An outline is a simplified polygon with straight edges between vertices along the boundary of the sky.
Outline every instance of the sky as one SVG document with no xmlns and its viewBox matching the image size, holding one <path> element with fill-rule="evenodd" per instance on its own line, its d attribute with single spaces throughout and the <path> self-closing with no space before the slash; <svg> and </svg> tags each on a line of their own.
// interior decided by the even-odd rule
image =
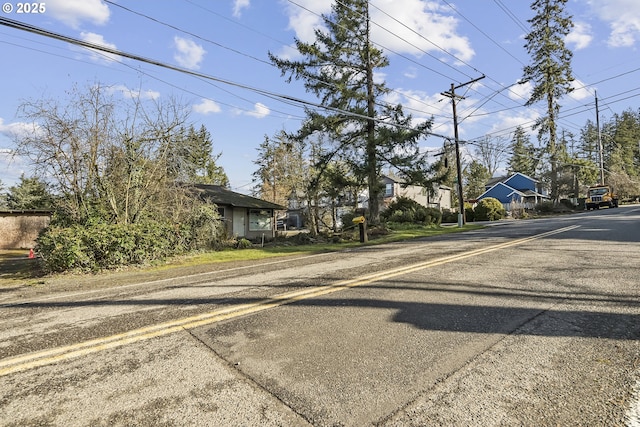
<svg viewBox="0 0 640 427">
<path fill-rule="evenodd" d="M 49 97 L 65 102 L 65 93 L 75 86 L 86 87 L 97 83 L 112 88 L 113 97 L 166 101 L 177 98 L 189 112 L 189 120 L 197 127 L 206 126 L 212 136 L 214 153 L 222 153 L 217 163 L 226 170 L 232 190 L 250 193 L 259 144 L 283 130 L 293 132 L 299 128 L 304 117 L 303 105 L 284 101 L 289 97 L 317 104 L 318 100 L 298 81 L 288 82 L 269 61 L 268 52 L 283 58 L 297 59 L 293 40 L 314 41 L 314 29 L 323 29 L 321 15 L 329 13 L 333 0 L 46 0 L 29 14 L 19 2 L 5 1 L 0 16 L 77 39 L 146 58 L 181 69 L 196 72 L 198 76 L 145 63 L 117 55 L 100 53 L 55 39 L 0 25 L 0 181 L 7 187 L 17 183 L 21 174 L 34 174 L 27 160 L 13 155 L 14 140 L 33 125 L 18 114 L 18 107 L 25 102 Z M 456 94 L 464 97 L 457 104 L 460 141 L 473 141 L 485 139 L 510 140 L 517 125 L 529 131 L 536 118 L 544 114 L 544 104 L 525 107 L 532 86 L 519 83 L 525 67 L 530 61 L 523 42 L 533 15 L 529 0 L 440 0 L 370 0 L 372 42 L 387 55 L 390 64 L 375 75 L 391 89 L 386 102 L 401 103 L 417 122 L 434 117 L 433 134 L 420 140 L 421 149 L 436 154 L 454 133 L 451 100 L 442 94 L 457 85 Z M 588 120 L 596 121 L 596 95 L 601 122 L 617 113 L 640 107 L 640 3 L 636 0 L 569 0 L 566 7 L 575 24 L 565 43 L 573 52 L 574 91 L 562 99 L 560 128 L 578 135 Z M 463 149 L 467 154 L 474 146 L 463 142 Z"/>
</svg>

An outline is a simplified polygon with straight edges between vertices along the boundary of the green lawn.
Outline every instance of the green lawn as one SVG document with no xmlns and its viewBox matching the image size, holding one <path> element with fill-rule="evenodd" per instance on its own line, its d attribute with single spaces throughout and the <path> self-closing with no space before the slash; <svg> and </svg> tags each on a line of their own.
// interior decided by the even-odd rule
<svg viewBox="0 0 640 427">
<path fill-rule="evenodd" d="M 257 260 L 283 256 L 330 252 L 367 245 L 376 245 L 419 238 L 422 238 L 483 228 L 482 225 L 468 224 L 461 228 L 456 226 L 434 227 L 424 227 L 416 226 L 393 230 L 388 234 L 373 237 L 366 243 L 360 243 L 357 235 L 355 241 L 349 241 L 337 243 L 321 242 L 299 245 L 295 245 L 285 242 L 278 242 L 260 247 L 255 247 L 247 249 L 230 249 L 193 255 L 181 260 L 177 260 L 169 266 L 157 267 L 161 268 L 167 268 L 178 265 L 194 265 L 215 262 Z"/>
<path fill-rule="evenodd" d="M 349 240 L 333 243 L 320 240 L 307 244 L 292 244 L 293 239 L 279 239 L 262 247 L 256 246 L 245 249 L 230 249 L 192 254 L 169 260 L 161 265 L 144 267 L 144 271 L 155 272 L 175 268 L 195 266 L 211 263 L 258 260 L 286 256 L 330 252 L 367 245 L 374 245 L 460 232 L 482 228 L 484 226 L 469 224 L 461 228 L 455 226 L 435 227 L 424 227 L 416 226 L 404 227 L 392 230 L 387 234 L 373 235 L 367 243 L 360 243 L 356 233 L 355 240 Z M 38 266 L 38 260 L 29 259 L 27 250 L 12 250 L 10 251 L 0 251 L 0 286 L 11 286 L 42 282 L 43 275 Z M 136 271 L 141 271 L 139 266 Z"/>
</svg>

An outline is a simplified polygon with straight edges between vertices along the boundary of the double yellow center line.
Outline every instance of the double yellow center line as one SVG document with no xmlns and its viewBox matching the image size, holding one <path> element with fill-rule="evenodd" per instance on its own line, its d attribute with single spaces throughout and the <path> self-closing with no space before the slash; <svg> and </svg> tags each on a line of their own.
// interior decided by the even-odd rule
<svg viewBox="0 0 640 427">
<path fill-rule="evenodd" d="M 580 226 L 575 225 L 524 238 L 510 241 L 458 254 L 397 268 L 331 284 L 287 293 L 253 303 L 242 304 L 201 314 L 133 330 L 123 333 L 86 341 L 71 345 L 49 349 L 6 359 L 0 360 L 0 376 L 11 374 L 106 350 L 181 331 L 187 329 L 191 329 L 258 312 L 302 300 L 316 297 L 371 283 L 385 280 L 440 265 L 510 247 L 574 229 Z"/>
</svg>

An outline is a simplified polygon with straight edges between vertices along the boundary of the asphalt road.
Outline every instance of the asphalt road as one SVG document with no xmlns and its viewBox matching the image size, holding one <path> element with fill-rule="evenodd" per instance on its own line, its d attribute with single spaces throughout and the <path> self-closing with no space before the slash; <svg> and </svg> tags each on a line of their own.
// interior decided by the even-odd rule
<svg viewBox="0 0 640 427">
<path fill-rule="evenodd" d="M 218 265 L 183 278 L 162 278 L 145 282 L 30 293 L 8 289 L 0 292 L 0 426 L 58 425 L 63 426 L 178 426 L 189 425 L 216 426 L 432 426 L 640 426 L 640 268 L 640 206 L 631 206 L 542 220 L 502 222 L 482 230 L 384 246 L 369 246 L 345 252 L 231 266 Z"/>
</svg>

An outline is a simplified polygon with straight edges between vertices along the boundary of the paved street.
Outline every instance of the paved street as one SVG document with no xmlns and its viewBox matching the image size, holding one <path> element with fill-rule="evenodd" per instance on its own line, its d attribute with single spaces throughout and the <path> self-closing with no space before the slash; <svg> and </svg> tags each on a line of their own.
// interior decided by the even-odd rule
<svg viewBox="0 0 640 427">
<path fill-rule="evenodd" d="M 640 206 L 629 206 L 542 220 L 506 221 L 479 231 L 321 255 L 232 266 L 212 265 L 211 270 L 186 277 L 49 293 L 0 292 L 0 426 L 58 425 L 63 426 L 126 425 L 395 426 L 424 425 L 588 426 L 639 425 L 637 392 L 640 382 Z"/>
</svg>

